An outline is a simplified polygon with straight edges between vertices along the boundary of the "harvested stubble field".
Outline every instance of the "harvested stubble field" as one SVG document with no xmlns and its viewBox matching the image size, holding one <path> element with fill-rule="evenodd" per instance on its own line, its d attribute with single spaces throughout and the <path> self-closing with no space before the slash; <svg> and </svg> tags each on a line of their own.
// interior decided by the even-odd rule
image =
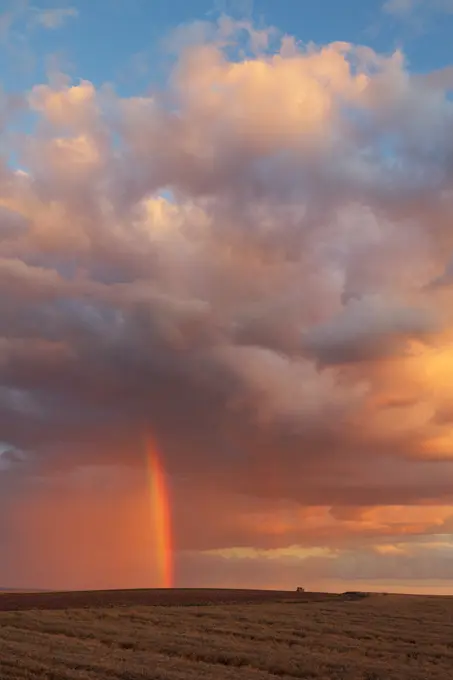
<svg viewBox="0 0 453 680">
<path fill-rule="evenodd" d="M 453 676 L 453 597 L 372 596 L 361 601 L 326 595 L 229 591 L 119 591 L 113 593 L 5 594 L 0 598 L 0 680 L 96 680 L 100 679 L 119 680 L 264 680 L 272 677 L 323 680 L 451 680 Z"/>
</svg>

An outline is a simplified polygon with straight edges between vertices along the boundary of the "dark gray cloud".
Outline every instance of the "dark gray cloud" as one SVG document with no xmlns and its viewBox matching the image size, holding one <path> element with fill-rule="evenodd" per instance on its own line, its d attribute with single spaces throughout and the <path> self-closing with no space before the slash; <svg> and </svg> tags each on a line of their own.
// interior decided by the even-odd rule
<svg viewBox="0 0 453 680">
<path fill-rule="evenodd" d="M 421 309 L 399 306 L 391 301 L 374 296 L 365 296 L 359 299 L 350 299 L 340 314 L 319 326 L 312 327 L 303 338 L 303 346 L 324 364 L 348 363 L 358 361 L 371 361 L 405 352 L 407 348 L 407 341 L 415 338 L 422 339 L 435 335 L 441 328 L 431 309 Z"/>
</svg>

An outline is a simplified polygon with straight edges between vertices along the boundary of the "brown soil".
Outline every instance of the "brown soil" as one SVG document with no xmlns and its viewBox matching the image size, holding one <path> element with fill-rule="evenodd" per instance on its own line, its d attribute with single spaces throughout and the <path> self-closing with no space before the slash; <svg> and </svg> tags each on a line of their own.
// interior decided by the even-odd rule
<svg viewBox="0 0 453 680">
<path fill-rule="evenodd" d="M 269 680 L 273 679 L 336 680 L 453 680 L 453 597 L 373 596 L 359 599 L 315 594 L 278 593 L 266 591 L 175 590 L 171 591 L 123 591 L 87 593 L 52 593 L 6 594 L 0 597 L 7 607 L 53 607 L 59 610 L 0 611 L 0 680 Z M 210 606 L 174 606 L 192 604 L 209 601 Z M 168 606 L 142 606 L 160 603 Z"/>
</svg>

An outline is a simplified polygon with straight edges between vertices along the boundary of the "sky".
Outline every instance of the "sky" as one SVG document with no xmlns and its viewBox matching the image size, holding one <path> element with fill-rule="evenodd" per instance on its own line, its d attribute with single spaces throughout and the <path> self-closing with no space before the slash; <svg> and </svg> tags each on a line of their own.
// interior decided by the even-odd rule
<svg viewBox="0 0 453 680">
<path fill-rule="evenodd" d="M 1 2 L 0 41 L 0 587 L 69 589 L 176 586 L 390 591 L 452 594 L 453 538 L 453 68 L 449 38 L 453 31 L 452 0 L 213 0 L 85 0 L 66 2 Z"/>
</svg>

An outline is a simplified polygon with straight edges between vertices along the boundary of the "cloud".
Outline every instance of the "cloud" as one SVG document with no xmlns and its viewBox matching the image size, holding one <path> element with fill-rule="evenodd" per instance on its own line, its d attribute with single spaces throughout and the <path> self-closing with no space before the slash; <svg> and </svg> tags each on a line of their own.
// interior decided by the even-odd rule
<svg viewBox="0 0 453 680">
<path fill-rule="evenodd" d="M 383 11 L 390 14 L 399 15 L 403 15 L 411 12 L 415 9 L 422 4 L 423 0 L 386 0 L 383 5 Z"/>
<path fill-rule="evenodd" d="M 49 9 L 41 9 L 37 7 L 30 7 L 31 17 L 31 21 L 47 29 L 52 30 L 62 27 L 69 19 L 78 17 L 78 11 L 76 8 L 72 7 Z"/>
<path fill-rule="evenodd" d="M 35 48 L 34 39 L 43 31 L 55 31 L 62 28 L 68 20 L 78 18 L 78 10 L 74 7 L 41 8 L 31 4 L 29 0 L 5 1 L 2 6 L 2 12 L 0 16 L 0 48 L 7 59 L 10 70 L 22 76 L 25 72 L 30 75 L 34 73 L 40 57 Z M 51 61 L 55 61 L 55 55 L 48 55 Z"/>
<path fill-rule="evenodd" d="M 270 587 L 277 589 L 294 589 L 300 584 L 308 590 L 323 591 L 367 590 L 381 592 L 436 592 L 440 594 L 449 594 L 448 565 L 452 555 L 451 541 L 445 540 L 413 548 L 402 545 L 393 546 L 379 545 L 361 550 L 315 554 L 315 550 L 296 553 L 280 554 L 276 551 L 263 555 L 249 555 L 237 551 L 229 556 L 221 554 L 188 553 L 181 555 L 178 568 L 185 587 L 193 587 L 200 582 L 200 578 L 211 587 Z"/>
<path fill-rule="evenodd" d="M 180 569 L 186 574 L 187 584 L 197 584 L 196 571 L 201 572 L 211 587 L 219 587 L 223 583 L 233 588 L 245 583 L 249 587 L 265 587 L 268 583 L 277 589 L 293 588 L 302 584 L 308 589 L 319 590 L 326 589 L 345 590 L 354 585 L 356 590 L 365 590 L 369 584 L 371 590 L 385 591 L 394 589 L 395 580 L 416 591 L 427 583 L 433 583 L 443 588 L 444 593 L 448 594 L 448 564 L 452 554 L 452 546 L 448 539 L 413 547 L 402 544 L 389 546 L 378 544 L 367 549 L 355 551 L 326 552 L 313 550 L 282 553 L 271 551 L 264 555 L 248 555 L 238 551 L 229 555 L 211 553 L 207 554 L 187 554 L 182 556 Z"/>
<path fill-rule="evenodd" d="M 29 0 L 23 0 L 19 2 L 13 1 L 6 5 L 4 11 L 0 17 L 0 38 L 4 47 L 11 48 L 20 46 L 24 49 L 28 49 L 27 41 L 30 34 L 34 29 L 54 30 L 63 27 L 66 22 L 79 16 L 78 8 L 72 7 L 65 7 L 43 8 L 30 4 Z"/>
<path fill-rule="evenodd" d="M 383 12 L 399 17 L 402 17 L 410 15 L 417 11 L 421 11 L 453 13 L 453 4 L 452 0 L 387 0 L 383 4 Z"/>
<path fill-rule="evenodd" d="M 366 555 L 369 579 L 397 573 L 402 561 L 383 547 L 410 539 L 411 545 L 449 529 L 453 446 L 450 430 L 453 322 L 449 278 L 452 247 L 453 110 L 444 79 L 413 77 L 401 52 L 389 56 L 346 43 L 301 47 L 269 30 L 241 54 L 242 26 L 225 19 L 177 39 L 176 62 L 165 89 L 127 98 L 87 80 L 38 83 L 19 100 L 2 99 L 3 135 L 23 171 L 14 170 L 4 156 L 0 171 L 0 416 L 1 434 L 0 515 L 12 518 L 0 532 L 10 563 L 0 569 L 0 584 L 17 580 L 26 585 L 98 586 L 114 553 L 123 550 L 125 558 L 104 585 L 127 585 L 151 578 L 149 545 L 139 544 L 148 531 L 143 436 L 149 428 L 157 438 L 169 476 L 181 583 L 191 582 L 190 565 L 215 560 L 220 575 L 228 561 L 209 551 L 233 549 L 262 551 L 321 550 L 327 579 L 359 578 L 347 565 L 353 551 Z M 30 134 L 11 133 L 11 112 L 25 106 L 37 122 Z M 56 562 L 54 537 L 45 533 L 57 512 L 59 532 L 68 536 Z M 105 526 L 105 552 L 95 547 L 98 526 Z M 38 569 L 30 556 L 41 545 Z M 83 527 L 76 518 L 83 504 Z M 74 558 L 87 550 L 94 558 Z"/>
<path fill-rule="evenodd" d="M 404 354 L 407 350 L 407 342 L 415 338 L 423 338 L 436 333 L 439 329 L 431 310 L 399 307 L 389 300 L 385 302 L 377 296 L 365 296 L 359 299 L 350 299 L 341 313 L 327 322 L 308 331 L 303 342 L 306 348 L 324 363 L 344 363 L 377 359 L 387 356 L 395 356 L 400 352 Z"/>
</svg>

